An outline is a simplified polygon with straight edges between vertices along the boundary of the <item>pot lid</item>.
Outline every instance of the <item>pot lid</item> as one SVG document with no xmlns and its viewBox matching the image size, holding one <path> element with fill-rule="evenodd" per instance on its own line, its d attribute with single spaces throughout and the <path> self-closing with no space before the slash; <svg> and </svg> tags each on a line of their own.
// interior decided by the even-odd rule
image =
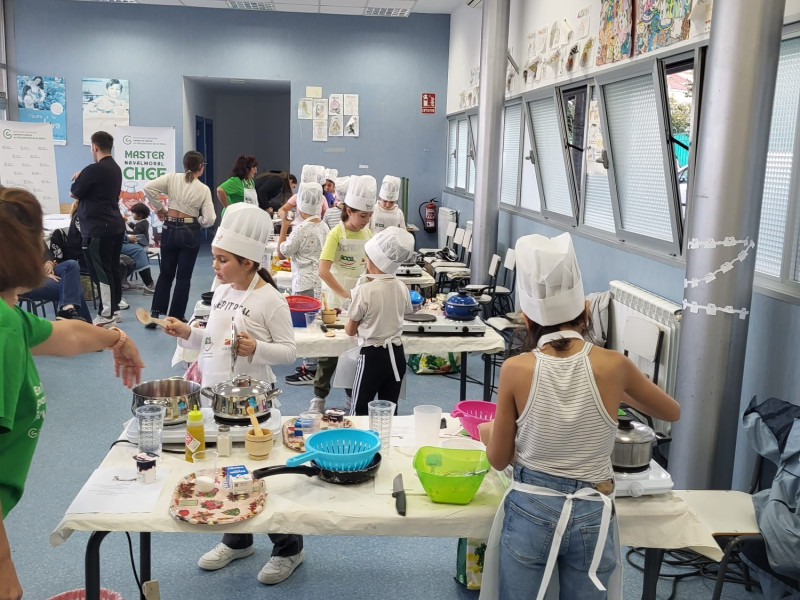
<svg viewBox="0 0 800 600">
<path fill-rule="evenodd" d="M 655 442 L 656 436 L 653 430 L 645 424 L 634 420 L 626 414 L 618 416 L 618 426 L 615 439 L 615 443 L 627 443 L 634 444 L 651 443 Z"/>
<path fill-rule="evenodd" d="M 229 397 L 239 397 L 246 398 L 261 394 L 269 394 L 272 390 L 272 385 L 263 381 L 257 380 L 246 374 L 239 374 L 232 380 L 219 383 L 213 389 L 216 394 Z"/>
<path fill-rule="evenodd" d="M 452 296 L 447 299 L 445 304 L 448 306 L 462 306 L 469 307 L 478 306 L 477 300 L 473 297 L 465 290 L 460 290 L 457 295 Z"/>
</svg>

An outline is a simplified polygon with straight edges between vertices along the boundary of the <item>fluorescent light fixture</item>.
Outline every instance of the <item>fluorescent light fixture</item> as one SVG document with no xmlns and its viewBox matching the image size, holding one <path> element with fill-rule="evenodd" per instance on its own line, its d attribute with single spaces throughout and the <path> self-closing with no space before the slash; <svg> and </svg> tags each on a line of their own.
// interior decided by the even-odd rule
<svg viewBox="0 0 800 600">
<path fill-rule="evenodd" d="M 373 7 L 369 6 L 364 9 L 363 15 L 366 16 L 389 17 L 408 17 L 411 11 L 409 8 L 391 8 Z"/>
<path fill-rule="evenodd" d="M 237 78 L 231 78 L 230 81 L 231 83 L 236 84 L 245 84 L 246 82 L 246 80 L 245 79 Z"/>
<path fill-rule="evenodd" d="M 264 11 L 274 11 L 275 7 L 273 2 L 257 2 L 233 0 L 227 0 L 227 4 L 228 8 L 241 10 Z"/>
</svg>

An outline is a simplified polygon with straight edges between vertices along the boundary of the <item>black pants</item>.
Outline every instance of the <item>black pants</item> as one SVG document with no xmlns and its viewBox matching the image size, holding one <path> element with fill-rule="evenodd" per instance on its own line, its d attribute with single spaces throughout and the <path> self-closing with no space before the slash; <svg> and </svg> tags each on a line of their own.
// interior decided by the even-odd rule
<svg viewBox="0 0 800 600">
<path fill-rule="evenodd" d="M 99 284 L 100 294 L 99 315 L 106 317 L 110 317 L 119 310 L 119 305 L 122 295 L 120 264 L 120 256 L 123 239 L 122 234 L 99 237 L 91 237 L 85 240 L 83 249 L 86 257 L 90 275 Z"/>
<path fill-rule="evenodd" d="M 293 556 L 300 553 L 303 548 L 303 536 L 294 534 L 268 534 L 273 544 L 272 556 L 283 557 Z M 243 549 L 253 545 L 253 534 L 237 534 L 225 533 L 222 542 L 231 549 Z"/>
<path fill-rule="evenodd" d="M 163 227 L 161 242 L 161 269 L 156 285 L 150 312 L 170 316 L 184 320 L 188 301 L 192 274 L 199 250 L 199 243 L 198 234 L 200 227 L 198 223 L 180 223 L 166 222 Z M 173 280 L 176 285 L 172 292 Z M 170 302 L 171 290 L 173 296 Z"/>
<path fill-rule="evenodd" d="M 406 369 L 404 350 L 402 345 L 392 345 L 388 348 L 380 346 L 366 346 L 362 347 L 356 370 L 356 374 L 352 396 L 354 405 L 353 414 L 359 416 L 368 416 L 368 403 L 376 398 L 397 403 Z M 396 381 L 390 358 L 390 351 L 394 353 L 398 373 L 401 381 Z"/>
</svg>

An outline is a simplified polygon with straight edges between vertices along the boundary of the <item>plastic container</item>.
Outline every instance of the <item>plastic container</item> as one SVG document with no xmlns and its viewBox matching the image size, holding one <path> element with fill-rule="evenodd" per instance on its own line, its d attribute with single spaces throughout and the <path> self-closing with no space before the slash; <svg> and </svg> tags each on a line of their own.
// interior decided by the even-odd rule
<svg viewBox="0 0 800 600">
<path fill-rule="evenodd" d="M 380 439 L 377 433 L 370 431 L 346 428 L 325 430 L 314 434 L 304 439 L 306 452 L 288 459 L 286 463 L 289 466 L 296 466 L 313 459 L 321 468 L 337 471 L 357 471 L 366 468 L 372 461 L 376 453 L 380 451 L 381 447 Z"/>
<path fill-rule="evenodd" d="M 421 309 L 424 302 L 424 297 L 418 292 L 414 290 L 409 290 L 410 299 L 412 306 L 413 311 L 416 312 Z"/>
<path fill-rule="evenodd" d="M 285 298 L 289 306 L 293 326 L 300 328 L 306 327 L 306 321 L 305 314 L 310 312 L 317 313 L 321 308 L 321 302 L 314 298 L 306 296 L 294 295 L 290 295 Z"/>
<path fill-rule="evenodd" d="M 496 412 L 496 404 L 480 400 L 465 400 L 456 404 L 450 416 L 459 419 L 462 426 L 473 439 L 480 440 L 478 429 L 480 423 L 491 421 L 494 417 Z"/>
<path fill-rule="evenodd" d="M 206 450 L 205 435 L 203 420 L 203 415 L 196 405 L 194 409 L 187 414 L 187 428 L 185 440 L 185 457 L 188 462 L 193 462 L 193 453 Z"/>
<path fill-rule="evenodd" d="M 85 588 L 82 588 L 64 592 L 50 598 L 48 600 L 86 600 L 87 597 Z M 123 596 L 117 592 L 104 588 L 100 588 L 100 600 L 124 600 Z"/>
<path fill-rule="evenodd" d="M 414 458 L 413 465 L 423 487 L 429 498 L 435 503 L 467 504 L 473 499 L 490 467 L 486 453 L 481 450 L 471 450 L 453 449 L 424 446 L 418 450 Z"/>
</svg>

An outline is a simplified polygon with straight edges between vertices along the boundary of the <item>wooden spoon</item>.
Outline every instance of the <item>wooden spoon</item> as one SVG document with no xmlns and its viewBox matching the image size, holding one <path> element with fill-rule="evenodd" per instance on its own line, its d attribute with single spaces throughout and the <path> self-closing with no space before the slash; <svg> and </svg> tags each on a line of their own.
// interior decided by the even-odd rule
<svg viewBox="0 0 800 600">
<path fill-rule="evenodd" d="M 319 294 L 323 303 L 323 306 L 325 311 L 329 311 L 329 307 L 327 301 L 326 295 L 324 291 Z"/>
<path fill-rule="evenodd" d="M 260 427 L 257 419 L 254 413 L 254 409 L 251 405 L 247 407 L 247 412 L 250 417 L 250 420 L 253 427 L 254 434 L 259 437 L 264 435 L 264 434 Z"/>
<path fill-rule="evenodd" d="M 135 315 L 139 322 L 146 325 L 153 323 L 162 327 L 167 327 L 170 325 L 166 320 L 157 318 L 151 316 L 148 311 L 144 308 L 139 308 L 135 310 Z"/>
</svg>

